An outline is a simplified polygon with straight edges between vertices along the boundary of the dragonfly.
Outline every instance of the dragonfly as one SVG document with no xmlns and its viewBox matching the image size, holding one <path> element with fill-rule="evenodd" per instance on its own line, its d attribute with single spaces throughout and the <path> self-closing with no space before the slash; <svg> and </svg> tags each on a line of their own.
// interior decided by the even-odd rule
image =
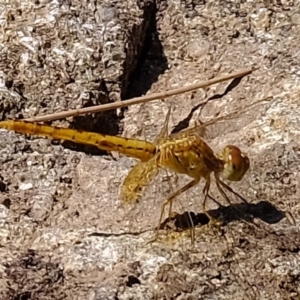
<svg viewBox="0 0 300 300">
<path fill-rule="evenodd" d="M 245 202 L 248 203 L 243 197 L 236 192 L 221 179 L 222 177 L 230 181 L 241 181 L 250 166 L 250 162 L 249 157 L 236 146 L 232 145 L 227 145 L 220 154 L 215 153 L 202 137 L 203 130 L 207 124 L 197 124 L 193 127 L 174 134 L 168 134 L 171 109 L 169 109 L 161 131 L 153 142 L 138 139 L 115 136 L 66 128 L 62 128 L 19 120 L 8 120 L 0 122 L 0 128 L 2 128 L 20 133 L 45 137 L 73 142 L 83 144 L 93 145 L 102 150 L 109 151 L 116 151 L 130 157 L 133 157 L 140 160 L 131 170 L 125 179 L 121 189 L 121 197 L 124 202 L 137 203 L 142 196 L 143 189 L 151 182 L 161 169 L 165 169 L 170 170 L 176 173 L 188 175 L 191 179 L 187 184 L 180 188 L 163 201 L 155 236 L 154 241 L 158 238 L 160 226 L 167 206 L 169 204 L 169 216 L 171 213 L 172 203 L 175 198 L 196 185 L 203 179 L 205 182 L 203 190 L 204 198 L 202 202 L 202 209 L 212 223 L 215 221 L 206 209 L 206 203 L 208 198 L 215 199 L 209 194 L 211 183 L 211 176 L 214 176 L 217 188 L 227 203 L 231 204 L 230 200 L 224 190 L 233 193 Z M 191 234 L 192 244 L 194 241 L 194 227 Z M 223 119 L 227 117 L 222 117 L 218 119 Z"/>
</svg>

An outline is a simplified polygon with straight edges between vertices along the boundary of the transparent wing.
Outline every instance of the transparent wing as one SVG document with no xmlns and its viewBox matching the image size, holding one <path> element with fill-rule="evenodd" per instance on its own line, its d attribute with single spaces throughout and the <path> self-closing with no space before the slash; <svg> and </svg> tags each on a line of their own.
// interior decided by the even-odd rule
<svg viewBox="0 0 300 300">
<path fill-rule="evenodd" d="M 156 160 L 156 156 L 155 156 L 146 162 L 140 162 L 133 167 L 125 179 L 121 191 L 121 197 L 123 201 L 131 203 L 135 203 L 139 201 L 142 195 L 143 190 L 151 181 L 157 174 L 159 170 Z"/>
<path fill-rule="evenodd" d="M 156 138 L 155 137 L 154 144 L 157 145 L 161 144 L 168 138 L 169 134 L 168 130 L 170 117 L 171 111 L 171 107 L 169 107 L 164 123 L 162 128 L 160 132 Z"/>
<path fill-rule="evenodd" d="M 236 124 L 240 122 L 239 117 L 243 116 L 244 121 L 249 123 L 255 119 L 253 118 L 257 118 L 257 113 L 255 114 L 253 110 L 257 110 L 260 106 L 265 106 L 266 109 L 270 104 L 270 100 L 272 100 L 272 96 L 267 98 L 261 99 L 250 104 L 242 107 L 240 107 L 227 114 L 214 117 L 213 119 L 208 121 L 204 122 L 197 120 L 193 126 L 187 129 L 182 130 L 171 135 L 173 137 L 187 136 L 188 135 L 195 134 L 206 139 L 212 139 L 221 134 L 225 132 L 228 133 L 236 130 L 237 126 L 241 128 L 247 124 Z M 200 111 L 198 118 L 200 118 Z M 252 117 L 251 114 L 255 115 Z"/>
<path fill-rule="evenodd" d="M 159 170 L 157 163 L 156 155 L 151 158 L 145 162 L 138 162 L 132 169 L 124 181 L 121 191 L 121 196 L 122 200 L 126 202 L 135 203 L 139 201 L 142 195 L 143 190 L 152 180 L 157 174 Z M 168 127 L 171 111 L 170 107 L 165 118 L 164 124 L 160 132 L 156 138 L 153 144 L 156 145 L 163 143 L 168 137 Z"/>
</svg>

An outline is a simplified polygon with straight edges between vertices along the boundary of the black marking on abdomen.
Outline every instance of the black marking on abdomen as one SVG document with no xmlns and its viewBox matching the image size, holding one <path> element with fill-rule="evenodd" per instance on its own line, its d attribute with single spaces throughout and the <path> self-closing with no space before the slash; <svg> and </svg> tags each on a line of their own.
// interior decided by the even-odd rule
<svg viewBox="0 0 300 300">
<path fill-rule="evenodd" d="M 124 148 L 124 146 L 120 144 L 115 145 L 119 148 Z M 129 149 L 129 148 L 133 148 L 131 147 L 125 147 Z"/>
<path fill-rule="evenodd" d="M 100 146 L 102 146 L 108 148 L 115 148 L 115 144 L 113 143 L 111 143 L 107 141 L 96 141 L 96 144 Z"/>
</svg>

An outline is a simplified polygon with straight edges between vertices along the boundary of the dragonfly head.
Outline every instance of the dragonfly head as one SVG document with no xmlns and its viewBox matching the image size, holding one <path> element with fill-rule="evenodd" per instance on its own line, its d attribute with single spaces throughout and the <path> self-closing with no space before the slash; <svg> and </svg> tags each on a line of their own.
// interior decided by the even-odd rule
<svg viewBox="0 0 300 300">
<path fill-rule="evenodd" d="M 231 181 L 240 181 L 243 177 L 249 168 L 250 166 L 250 161 L 247 155 L 241 151 L 238 147 L 231 145 L 227 145 L 223 150 L 221 155 L 222 159 L 224 162 L 224 168 L 223 173 L 226 178 Z"/>
</svg>

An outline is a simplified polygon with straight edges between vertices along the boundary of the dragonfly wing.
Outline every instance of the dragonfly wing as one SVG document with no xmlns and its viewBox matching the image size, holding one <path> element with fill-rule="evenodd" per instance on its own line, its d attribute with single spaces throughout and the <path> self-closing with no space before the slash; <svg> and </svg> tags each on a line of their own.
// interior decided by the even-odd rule
<svg viewBox="0 0 300 300">
<path fill-rule="evenodd" d="M 156 145 L 161 143 L 166 139 L 168 138 L 169 132 L 168 134 L 168 129 L 170 117 L 171 111 L 171 107 L 169 107 L 164 123 L 162 128 L 160 132 L 156 138 L 154 142 Z"/>
<path fill-rule="evenodd" d="M 145 162 L 140 162 L 135 165 L 129 173 L 125 179 L 121 191 L 121 197 L 123 201 L 131 203 L 138 203 L 142 195 L 143 190 L 157 174 L 159 170 L 156 159 L 156 156 L 155 156 L 149 160 Z"/>
<path fill-rule="evenodd" d="M 227 133 L 230 132 L 230 129 L 235 127 L 236 122 L 240 116 L 245 114 L 249 115 L 248 123 L 252 120 L 258 116 L 253 117 L 250 115 L 254 111 L 259 109 L 263 111 L 268 108 L 272 99 L 271 97 L 267 97 L 269 98 L 264 98 L 234 110 L 227 114 L 215 117 L 211 120 L 207 121 L 203 123 L 200 121 L 195 123 L 193 127 L 186 129 L 176 133 L 172 134 L 172 137 L 185 136 L 193 134 L 196 134 L 201 137 L 204 137 L 209 140 L 215 138 L 219 133 L 217 128 L 220 127 L 224 133 L 225 127 Z"/>
</svg>

